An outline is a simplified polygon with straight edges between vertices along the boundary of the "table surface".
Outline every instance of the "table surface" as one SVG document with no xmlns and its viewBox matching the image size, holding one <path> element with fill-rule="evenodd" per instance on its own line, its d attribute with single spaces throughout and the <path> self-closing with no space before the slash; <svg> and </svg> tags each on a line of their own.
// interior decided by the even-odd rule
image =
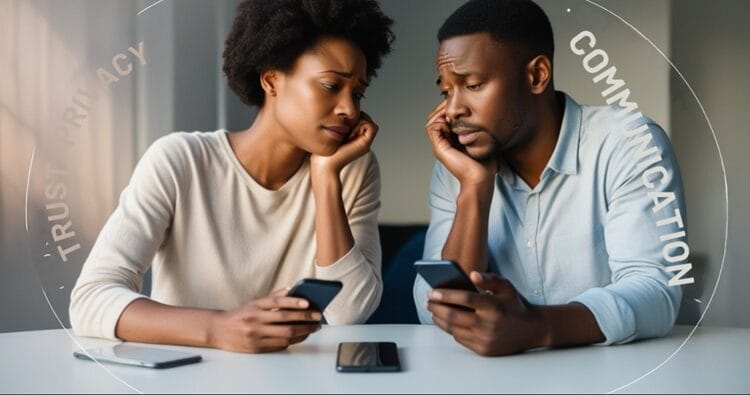
<svg viewBox="0 0 750 395">
<path fill-rule="evenodd" d="M 626 393 L 635 392 L 750 392 L 750 329 L 700 327 L 676 355 L 661 366 L 684 342 L 693 327 L 677 326 L 668 337 L 617 346 L 596 346 L 551 350 L 537 350 L 514 356 L 490 358 L 476 355 L 454 342 L 450 336 L 429 325 L 362 325 L 358 326 L 326 326 L 304 342 L 279 353 L 265 354 L 242 354 L 210 349 L 156 345 L 149 346 L 200 353 L 204 358 L 201 363 L 161 370 L 97 363 L 75 359 L 71 354 L 80 347 L 98 347 L 117 343 L 98 339 L 73 338 L 64 329 L 0 334 L 0 392 L 94 392 L 98 393 L 157 392 L 220 392 L 224 393 L 285 392 L 305 393 L 312 392 L 346 393 L 377 392 L 559 392 L 600 393 L 615 390 Z M 397 373 L 338 373 L 335 369 L 337 346 L 341 341 L 396 341 L 404 371 Z"/>
</svg>

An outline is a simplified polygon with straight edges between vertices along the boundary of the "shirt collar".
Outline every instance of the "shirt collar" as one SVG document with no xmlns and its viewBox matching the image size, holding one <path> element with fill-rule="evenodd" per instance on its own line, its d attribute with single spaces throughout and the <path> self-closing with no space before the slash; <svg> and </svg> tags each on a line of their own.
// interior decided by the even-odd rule
<svg viewBox="0 0 750 395">
<path fill-rule="evenodd" d="M 561 92 L 565 99 L 565 108 L 557 144 L 549 161 L 547 167 L 559 173 L 568 174 L 578 174 L 578 156 L 580 136 L 582 110 L 580 105 L 568 95 Z"/>
</svg>

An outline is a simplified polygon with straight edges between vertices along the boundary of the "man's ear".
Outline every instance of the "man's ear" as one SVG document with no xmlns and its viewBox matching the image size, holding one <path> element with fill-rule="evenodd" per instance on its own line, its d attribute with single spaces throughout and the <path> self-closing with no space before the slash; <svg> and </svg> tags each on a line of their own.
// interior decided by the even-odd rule
<svg viewBox="0 0 750 395">
<path fill-rule="evenodd" d="M 540 55 L 533 58 L 526 66 L 526 71 L 532 94 L 540 94 L 544 92 L 552 80 L 552 63 L 546 55 Z"/>
<path fill-rule="evenodd" d="M 265 93 L 266 97 L 272 96 L 276 96 L 281 77 L 279 72 L 276 70 L 265 70 L 260 75 L 260 80 L 261 86 Z"/>
</svg>

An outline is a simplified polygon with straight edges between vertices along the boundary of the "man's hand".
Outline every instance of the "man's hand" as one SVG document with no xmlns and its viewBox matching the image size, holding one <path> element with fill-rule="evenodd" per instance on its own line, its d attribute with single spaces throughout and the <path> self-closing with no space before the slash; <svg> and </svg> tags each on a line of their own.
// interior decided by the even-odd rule
<svg viewBox="0 0 750 395">
<path fill-rule="evenodd" d="M 470 276 L 472 281 L 483 293 L 443 289 L 432 290 L 429 294 L 428 309 L 433 315 L 433 320 L 437 326 L 453 336 L 456 341 L 480 355 L 487 356 L 496 356 L 518 353 L 533 348 L 549 346 L 549 338 L 543 318 L 536 307 L 524 301 L 510 282 L 494 274 L 481 274 L 475 271 Z"/>
<path fill-rule="evenodd" d="M 447 101 L 443 100 L 430 114 L 425 129 L 428 138 L 433 148 L 433 154 L 459 181 L 462 186 L 483 184 L 487 182 L 491 183 L 497 171 L 497 161 L 493 159 L 483 162 L 479 162 L 470 157 L 457 142 L 453 143 L 455 138 L 446 117 Z"/>
<path fill-rule="evenodd" d="M 284 350 L 289 346 L 303 341 L 311 334 L 320 329 L 321 312 L 309 310 L 309 302 L 303 299 L 286 296 L 288 289 L 281 289 L 264 298 L 252 301 L 232 311 L 220 312 L 210 321 L 209 344 L 213 347 L 237 352 L 260 353 Z M 299 324 L 300 320 L 310 324 Z"/>
<path fill-rule="evenodd" d="M 339 172 L 349 163 L 360 157 L 369 151 L 377 133 L 379 128 L 369 115 L 364 112 L 360 112 L 360 117 L 358 122 L 353 128 L 348 140 L 337 149 L 335 153 L 329 156 L 311 155 L 311 172 L 315 180 L 319 175 L 326 176 L 334 175 L 338 177 Z"/>
</svg>

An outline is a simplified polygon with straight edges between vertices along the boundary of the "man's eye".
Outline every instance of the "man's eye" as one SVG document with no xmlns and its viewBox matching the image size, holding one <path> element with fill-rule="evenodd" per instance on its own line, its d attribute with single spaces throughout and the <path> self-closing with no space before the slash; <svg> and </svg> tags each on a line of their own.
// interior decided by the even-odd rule
<svg viewBox="0 0 750 395">
<path fill-rule="evenodd" d="M 358 101 L 365 99 L 366 99 L 366 96 L 364 94 L 355 92 L 353 95 L 354 99 Z"/>
<path fill-rule="evenodd" d="M 478 90 L 481 86 L 481 83 L 476 84 L 468 85 L 467 88 L 469 90 L 474 91 Z"/>
</svg>

